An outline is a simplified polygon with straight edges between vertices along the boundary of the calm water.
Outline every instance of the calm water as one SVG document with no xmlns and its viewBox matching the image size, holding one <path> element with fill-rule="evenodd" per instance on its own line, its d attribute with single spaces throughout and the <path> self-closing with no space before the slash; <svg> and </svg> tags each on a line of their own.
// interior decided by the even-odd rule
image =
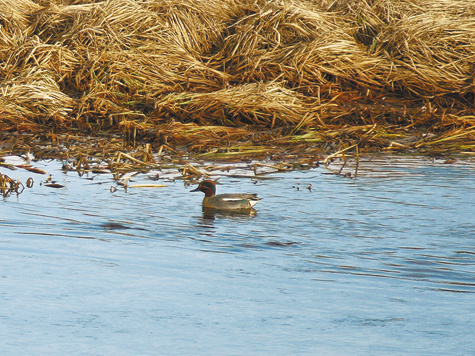
<svg viewBox="0 0 475 356">
<path fill-rule="evenodd" d="M 46 177 L 24 171 L 0 170 L 14 178 L 34 177 L 36 185 L 19 196 L 6 197 L 0 203 L 0 354 L 11 355 L 471 355 L 475 352 L 475 161 L 447 165 L 425 159 L 381 161 L 361 166 L 361 177 L 355 180 L 327 174 L 329 170 L 318 168 L 310 171 L 272 174 L 263 179 L 220 177 L 219 192 L 254 191 L 264 198 L 256 207 L 256 216 L 204 216 L 200 207 L 202 193 L 190 193 L 182 181 L 165 181 L 168 187 L 157 189 L 132 188 L 111 193 L 110 188 L 114 183 L 110 175 L 79 176 L 74 173 L 62 173 L 58 162 L 36 162 L 35 166 L 46 170 L 66 188 L 52 189 L 38 183 Z M 135 183 L 149 182 L 144 174 L 134 177 Z"/>
</svg>

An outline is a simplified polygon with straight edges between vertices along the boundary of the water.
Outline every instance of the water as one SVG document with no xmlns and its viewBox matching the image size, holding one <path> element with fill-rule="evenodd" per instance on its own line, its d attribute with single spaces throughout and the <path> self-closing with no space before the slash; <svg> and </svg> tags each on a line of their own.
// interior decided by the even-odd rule
<svg viewBox="0 0 475 356">
<path fill-rule="evenodd" d="M 38 162 L 34 165 L 49 172 L 65 188 L 55 189 L 38 184 L 46 177 L 24 171 L 1 171 L 13 177 L 35 177 L 35 187 L 0 201 L 0 353 L 7 355 L 369 355 L 473 355 L 475 350 L 475 165 L 471 161 L 447 165 L 426 159 L 382 160 L 361 165 L 359 178 L 355 180 L 330 174 L 323 167 L 308 171 L 272 174 L 265 180 L 221 177 L 218 192 L 257 192 L 263 199 L 256 207 L 257 215 L 203 215 L 200 205 L 202 193 L 189 193 L 182 181 L 166 181 L 167 187 L 156 189 L 132 188 L 111 193 L 110 187 L 115 184 L 109 175 L 78 176 L 74 173 L 61 173 L 59 162 Z M 137 183 L 147 182 L 145 174 L 134 177 Z"/>
</svg>

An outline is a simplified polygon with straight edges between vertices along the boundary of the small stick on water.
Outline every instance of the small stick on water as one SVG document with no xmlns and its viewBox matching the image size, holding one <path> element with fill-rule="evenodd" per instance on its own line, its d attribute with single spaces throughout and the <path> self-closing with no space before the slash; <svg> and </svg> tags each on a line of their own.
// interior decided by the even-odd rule
<svg viewBox="0 0 475 356">
<path fill-rule="evenodd" d="M 147 165 L 148 164 L 135 158 L 123 152 L 119 152 L 118 158 L 117 161 L 121 160 L 119 159 L 123 157 L 124 157 L 138 164 L 145 165 Z"/>
<path fill-rule="evenodd" d="M 355 147 L 358 144 L 354 144 L 342 150 L 336 152 L 330 155 L 325 158 L 324 163 L 326 165 L 328 165 L 329 160 L 334 157 Z"/>
<path fill-rule="evenodd" d="M 356 164 L 354 176 L 356 178 L 357 176 L 359 164 L 359 147 L 360 146 L 356 145 Z"/>
<path fill-rule="evenodd" d="M 342 157 L 344 161 L 344 162 L 339 171 L 339 172 L 336 174 L 341 175 L 342 171 L 346 165 L 347 161 L 346 155 L 342 152 Z"/>
</svg>

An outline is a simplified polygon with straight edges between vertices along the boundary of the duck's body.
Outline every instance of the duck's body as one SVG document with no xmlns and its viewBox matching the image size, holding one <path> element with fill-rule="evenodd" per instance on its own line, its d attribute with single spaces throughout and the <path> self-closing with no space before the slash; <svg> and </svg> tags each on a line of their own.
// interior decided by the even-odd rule
<svg viewBox="0 0 475 356">
<path fill-rule="evenodd" d="M 256 194 L 219 194 L 209 197 L 204 196 L 203 203 L 203 208 L 209 208 L 223 210 L 248 210 L 252 208 L 257 203 L 259 199 Z"/>
<path fill-rule="evenodd" d="M 256 203 L 261 199 L 255 194 L 244 193 L 244 194 L 239 193 L 233 194 L 220 194 L 216 195 L 216 185 L 214 181 L 209 180 L 205 180 L 195 189 L 191 191 L 201 191 L 205 193 L 205 196 L 202 204 L 203 208 L 210 209 L 232 211 L 242 211 L 251 210 Z"/>
</svg>

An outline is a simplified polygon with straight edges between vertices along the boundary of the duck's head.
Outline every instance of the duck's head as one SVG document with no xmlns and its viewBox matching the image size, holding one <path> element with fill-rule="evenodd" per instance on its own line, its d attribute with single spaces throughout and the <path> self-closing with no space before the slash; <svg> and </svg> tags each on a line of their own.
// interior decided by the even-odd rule
<svg viewBox="0 0 475 356">
<path fill-rule="evenodd" d="M 203 180 L 196 189 L 190 191 L 193 192 L 200 191 L 205 193 L 205 197 L 211 197 L 215 195 L 216 193 L 216 184 L 214 181 L 210 180 Z"/>
</svg>

